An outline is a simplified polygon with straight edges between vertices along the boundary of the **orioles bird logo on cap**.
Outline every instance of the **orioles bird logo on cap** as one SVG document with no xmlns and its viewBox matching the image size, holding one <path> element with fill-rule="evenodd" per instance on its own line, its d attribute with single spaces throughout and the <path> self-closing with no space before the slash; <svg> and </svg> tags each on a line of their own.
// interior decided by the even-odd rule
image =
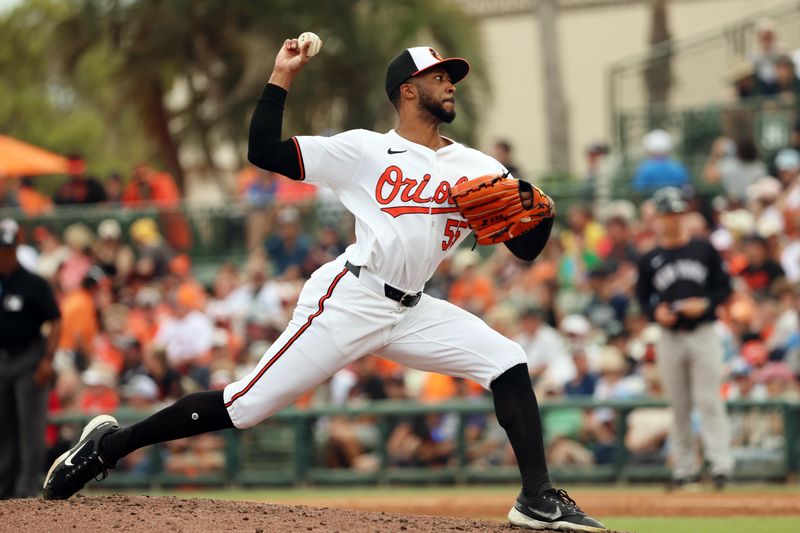
<svg viewBox="0 0 800 533">
<path fill-rule="evenodd" d="M 444 60 L 436 50 L 432 48 L 429 48 L 429 50 L 432 56 L 439 61 L 444 61 Z"/>
</svg>

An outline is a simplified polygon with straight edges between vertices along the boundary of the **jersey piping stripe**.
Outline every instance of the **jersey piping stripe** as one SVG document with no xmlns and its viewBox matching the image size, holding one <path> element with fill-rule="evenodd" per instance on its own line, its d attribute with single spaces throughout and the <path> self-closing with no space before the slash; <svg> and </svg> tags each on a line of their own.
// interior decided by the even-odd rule
<svg viewBox="0 0 800 533">
<path fill-rule="evenodd" d="M 298 142 L 296 137 L 292 137 L 292 141 L 293 141 L 295 146 L 298 158 L 299 165 L 300 171 L 300 176 L 299 180 L 301 181 L 305 179 L 305 171 L 303 159 L 301 150 Z"/>
<path fill-rule="evenodd" d="M 306 322 L 269 361 L 248 384 L 243 390 L 233 395 L 231 399 L 224 404 L 227 409 L 238 399 L 244 395 L 255 385 L 271 366 L 280 359 L 296 340 L 308 329 L 315 318 L 321 315 L 324 310 L 324 304 L 326 300 L 330 298 L 336 286 L 343 277 L 348 273 L 348 269 L 346 268 L 336 276 L 325 294 L 320 298 L 317 311 L 313 314 L 309 316 Z"/>
</svg>

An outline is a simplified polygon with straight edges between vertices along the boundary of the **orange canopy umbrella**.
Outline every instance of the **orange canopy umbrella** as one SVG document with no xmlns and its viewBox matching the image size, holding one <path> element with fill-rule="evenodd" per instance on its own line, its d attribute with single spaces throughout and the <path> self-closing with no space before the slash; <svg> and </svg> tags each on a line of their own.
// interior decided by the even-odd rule
<svg viewBox="0 0 800 533">
<path fill-rule="evenodd" d="M 40 175 L 45 174 L 66 174 L 68 162 L 67 158 L 7 136 L 0 135 L 0 176 Z"/>
</svg>

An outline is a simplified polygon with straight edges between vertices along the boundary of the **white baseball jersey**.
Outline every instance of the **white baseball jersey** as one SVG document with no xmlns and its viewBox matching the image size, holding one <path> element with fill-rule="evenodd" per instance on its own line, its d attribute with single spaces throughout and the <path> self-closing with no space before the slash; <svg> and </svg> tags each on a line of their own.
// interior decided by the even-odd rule
<svg viewBox="0 0 800 533">
<path fill-rule="evenodd" d="M 288 327 L 272 345 L 249 374 L 224 388 L 225 405 L 236 428 L 251 427 L 292 402 L 302 393 L 326 380 L 341 368 L 367 354 L 376 354 L 413 368 L 474 380 L 487 388 L 503 372 L 526 361 L 522 347 L 493 330 L 479 318 L 448 302 L 423 294 L 415 306 L 408 307 L 384 295 L 385 283 L 407 292 L 419 292 L 441 262 L 470 232 L 449 198 L 449 188 L 461 180 L 506 170 L 495 159 L 455 142 L 436 151 L 404 139 L 393 131 L 384 134 L 354 129 L 332 137 L 294 137 L 301 164 L 301 175 L 307 182 L 328 185 L 356 218 L 356 242 L 341 256 L 317 269 L 305 284 Z M 362 268 L 358 277 L 345 268 L 346 260 Z"/>
<path fill-rule="evenodd" d="M 356 220 L 356 243 L 347 248 L 346 257 L 351 263 L 364 267 L 391 285 L 407 292 L 420 292 L 439 264 L 470 232 L 465 222 L 449 199 L 449 189 L 457 183 L 486 174 L 505 172 L 504 168 L 499 162 L 485 154 L 455 142 L 436 151 L 405 139 L 392 130 L 385 134 L 364 130 L 352 130 L 331 137 L 303 136 L 294 138 L 301 156 L 303 177 L 308 183 L 329 185 Z"/>
</svg>

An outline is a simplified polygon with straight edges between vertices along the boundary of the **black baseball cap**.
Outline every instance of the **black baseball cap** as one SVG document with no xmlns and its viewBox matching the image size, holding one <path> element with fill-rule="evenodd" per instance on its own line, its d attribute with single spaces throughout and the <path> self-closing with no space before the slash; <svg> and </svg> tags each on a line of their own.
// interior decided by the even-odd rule
<svg viewBox="0 0 800 533">
<path fill-rule="evenodd" d="M 0 220 L 0 247 L 15 247 L 17 244 L 19 229 L 18 225 L 13 219 L 8 218 Z"/>
<path fill-rule="evenodd" d="M 402 52 L 389 63 L 386 76 L 386 93 L 389 97 L 395 89 L 411 78 L 431 68 L 440 67 L 447 71 L 453 84 L 461 80 L 468 74 L 471 65 L 463 58 L 443 58 L 433 47 L 421 46 L 407 49 Z"/>
<path fill-rule="evenodd" d="M 658 214 L 676 214 L 685 213 L 690 209 L 681 190 L 676 187 L 665 187 L 656 191 L 652 198 L 655 204 Z"/>
</svg>

